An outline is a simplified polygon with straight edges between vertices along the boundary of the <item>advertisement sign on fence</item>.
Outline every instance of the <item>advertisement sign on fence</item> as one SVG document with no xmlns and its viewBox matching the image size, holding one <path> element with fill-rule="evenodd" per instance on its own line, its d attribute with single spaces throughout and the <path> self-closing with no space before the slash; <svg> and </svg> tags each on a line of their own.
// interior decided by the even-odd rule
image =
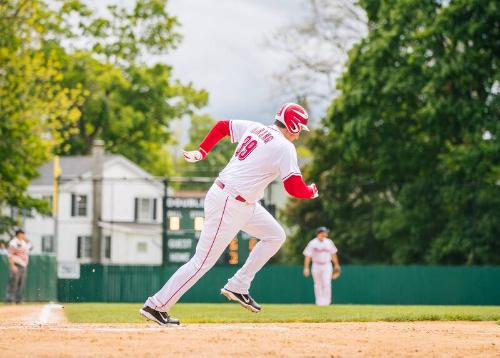
<svg viewBox="0 0 500 358">
<path fill-rule="evenodd" d="M 57 273 L 59 279 L 80 279 L 80 263 L 78 262 L 58 262 L 58 266 Z"/>
</svg>

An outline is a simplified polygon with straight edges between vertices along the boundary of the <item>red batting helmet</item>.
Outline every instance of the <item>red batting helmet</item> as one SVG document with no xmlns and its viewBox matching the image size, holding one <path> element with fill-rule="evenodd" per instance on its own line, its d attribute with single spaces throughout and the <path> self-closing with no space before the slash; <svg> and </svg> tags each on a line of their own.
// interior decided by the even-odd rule
<svg viewBox="0 0 500 358">
<path fill-rule="evenodd" d="M 286 103 L 278 111 L 275 116 L 275 120 L 279 121 L 284 124 L 289 132 L 293 134 L 297 134 L 302 130 L 310 131 L 307 126 L 308 122 L 308 115 L 305 109 L 301 106 L 297 104 L 293 103 Z"/>
</svg>

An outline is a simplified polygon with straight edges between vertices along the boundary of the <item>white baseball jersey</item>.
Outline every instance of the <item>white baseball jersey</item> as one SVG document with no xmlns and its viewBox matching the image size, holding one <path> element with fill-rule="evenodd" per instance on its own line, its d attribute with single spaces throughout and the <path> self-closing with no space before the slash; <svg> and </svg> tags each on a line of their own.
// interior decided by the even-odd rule
<svg viewBox="0 0 500 358">
<path fill-rule="evenodd" d="M 255 122 L 240 120 L 230 120 L 230 131 L 231 141 L 239 143 L 232 158 L 219 175 L 221 181 L 240 195 L 249 202 L 255 202 L 263 198 L 265 188 L 279 176 L 283 181 L 293 175 L 301 175 L 297 160 L 297 154 L 294 146 L 274 125 L 268 126 Z"/>
<path fill-rule="evenodd" d="M 332 240 L 325 238 L 322 242 L 318 238 L 314 238 L 314 239 L 310 241 L 306 247 L 303 252 L 304 255 L 312 258 L 313 263 L 319 264 L 323 264 L 331 262 L 331 255 L 337 253 L 337 249 Z"/>
</svg>

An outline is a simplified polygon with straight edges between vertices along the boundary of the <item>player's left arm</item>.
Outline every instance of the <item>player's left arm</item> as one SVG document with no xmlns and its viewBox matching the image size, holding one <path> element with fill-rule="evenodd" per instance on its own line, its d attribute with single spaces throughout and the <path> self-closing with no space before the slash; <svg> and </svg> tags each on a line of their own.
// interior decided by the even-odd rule
<svg viewBox="0 0 500 358">
<path fill-rule="evenodd" d="M 205 159 L 208 154 L 218 142 L 227 136 L 231 138 L 231 143 L 238 142 L 247 128 L 254 123 L 250 121 L 238 120 L 219 120 L 212 128 L 200 144 L 198 150 L 190 151 L 184 151 L 184 159 L 189 162 L 196 162 Z"/>
<path fill-rule="evenodd" d="M 334 270 L 332 275 L 332 279 L 336 279 L 340 276 L 341 272 L 341 269 L 337 253 L 333 253 L 331 257 L 331 259 L 334 265 Z"/>
<path fill-rule="evenodd" d="M 190 151 L 184 151 L 184 159 L 189 162 L 196 162 L 204 159 L 213 147 L 222 139 L 227 136 L 230 136 L 230 120 L 221 120 L 216 123 L 209 132 L 200 144 L 198 150 Z"/>
</svg>

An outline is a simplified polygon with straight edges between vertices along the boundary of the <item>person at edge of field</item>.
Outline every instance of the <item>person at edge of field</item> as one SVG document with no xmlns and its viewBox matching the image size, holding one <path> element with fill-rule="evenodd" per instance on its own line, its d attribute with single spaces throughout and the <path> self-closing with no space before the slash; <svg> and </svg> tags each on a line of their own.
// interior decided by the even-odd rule
<svg viewBox="0 0 500 358">
<path fill-rule="evenodd" d="M 326 306 L 331 304 L 331 280 L 337 279 L 340 275 L 341 270 L 337 254 L 338 251 L 332 240 L 328 238 L 329 230 L 325 227 L 319 227 L 316 231 L 316 237 L 308 243 L 303 252 L 305 257 L 304 262 L 304 276 L 307 277 L 312 273 L 314 284 L 315 303 L 319 306 Z M 312 260 L 312 271 L 309 267 Z M 334 266 L 332 269 L 332 261 Z"/>
<path fill-rule="evenodd" d="M 214 264 L 240 230 L 260 240 L 249 255 L 245 263 L 226 284 L 221 290 L 221 294 L 252 312 L 261 312 L 261 307 L 249 294 L 250 285 L 256 274 L 280 248 L 286 239 L 285 231 L 275 219 L 258 201 L 263 197 L 265 188 L 279 176 L 283 182 L 285 189 L 291 196 L 301 199 L 310 199 L 318 197 L 318 190 L 315 184 L 305 185 L 297 161 L 297 154 L 293 142 L 298 139 L 302 130 L 308 131 L 308 115 L 305 109 L 295 103 L 287 103 L 281 107 L 275 116 L 274 125 L 264 125 L 253 121 L 237 120 L 222 120 L 217 122 L 201 143 L 198 150 L 184 152 L 184 159 L 189 162 L 196 162 L 204 159 L 210 151 L 222 138 L 229 136 L 232 143 L 239 142 L 232 157 L 206 194 L 204 205 L 205 218 L 194 256 L 176 271 L 159 291 L 147 299 L 140 311 L 141 315 L 161 325 L 179 324 L 178 320 L 169 316 L 168 312 L 186 291 L 194 285 Z"/>
<path fill-rule="evenodd" d="M 9 242 L 8 249 L 8 258 L 10 270 L 10 277 L 8 282 L 7 291 L 5 298 L 5 303 L 11 303 L 15 300 L 17 304 L 21 303 L 23 299 L 24 289 L 26 278 L 27 268 L 29 260 L 29 252 L 31 249 L 31 244 L 26 240 L 25 233 L 22 229 L 17 229 L 15 232 L 15 237 Z"/>
</svg>

